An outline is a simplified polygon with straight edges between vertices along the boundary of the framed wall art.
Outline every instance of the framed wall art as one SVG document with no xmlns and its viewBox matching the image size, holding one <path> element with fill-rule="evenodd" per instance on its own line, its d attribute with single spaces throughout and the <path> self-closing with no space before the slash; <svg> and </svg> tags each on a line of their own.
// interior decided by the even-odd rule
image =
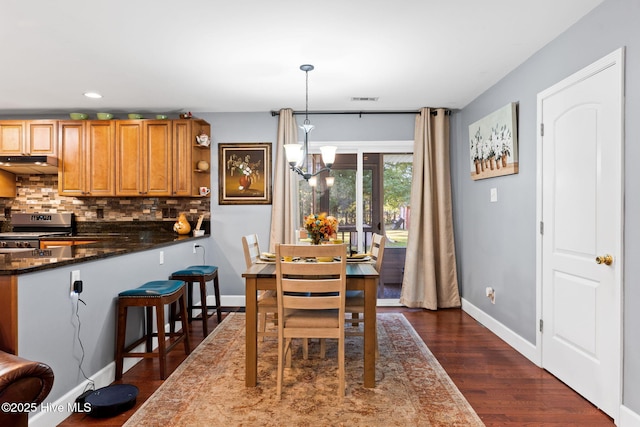
<svg viewBox="0 0 640 427">
<path fill-rule="evenodd" d="M 510 103 L 469 126 L 471 179 L 476 180 L 518 173 L 517 115 L 517 103 Z"/>
<path fill-rule="evenodd" d="M 271 157 L 271 143 L 219 143 L 218 147 L 219 169 L 219 205 L 242 204 L 272 204 Z"/>
</svg>

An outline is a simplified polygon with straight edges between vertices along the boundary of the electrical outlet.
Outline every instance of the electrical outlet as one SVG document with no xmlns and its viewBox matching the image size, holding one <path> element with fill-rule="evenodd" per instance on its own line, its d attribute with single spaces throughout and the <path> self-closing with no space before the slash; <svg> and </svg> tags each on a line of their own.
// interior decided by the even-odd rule
<svg viewBox="0 0 640 427">
<path fill-rule="evenodd" d="M 159 254 L 159 263 L 160 265 L 164 264 L 164 251 L 160 251 Z"/>
<path fill-rule="evenodd" d="M 487 287 L 486 290 L 486 295 L 490 300 L 492 304 L 495 304 L 495 290 L 491 287 Z"/>
<path fill-rule="evenodd" d="M 195 248 L 197 248 L 197 244 L 195 242 L 193 245 L 193 254 L 196 254 L 197 253 L 197 249 Z"/>
<path fill-rule="evenodd" d="M 73 270 L 72 272 L 71 270 L 70 287 L 70 292 L 71 294 L 75 293 L 74 284 L 76 281 L 80 281 L 81 280 L 80 275 L 80 270 Z"/>
<path fill-rule="evenodd" d="M 490 191 L 490 202 L 497 202 L 498 195 L 497 194 L 497 188 L 491 188 Z"/>
</svg>

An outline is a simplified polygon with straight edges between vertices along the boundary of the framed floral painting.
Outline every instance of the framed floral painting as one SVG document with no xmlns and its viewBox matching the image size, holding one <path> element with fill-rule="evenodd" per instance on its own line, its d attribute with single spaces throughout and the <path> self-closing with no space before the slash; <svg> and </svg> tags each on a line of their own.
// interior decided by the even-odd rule
<svg viewBox="0 0 640 427">
<path fill-rule="evenodd" d="M 469 126 L 471 179 L 476 180 L 518 173 L 517 113 L 517 103 L 510 103 Z"/>
<path fill-rule="evenodd" d="M 218 147 L 219 169 L 219 205 L 242 204 L 272 204 L 271 159 L 271 143 L 219 143 Z"/>
</svg>

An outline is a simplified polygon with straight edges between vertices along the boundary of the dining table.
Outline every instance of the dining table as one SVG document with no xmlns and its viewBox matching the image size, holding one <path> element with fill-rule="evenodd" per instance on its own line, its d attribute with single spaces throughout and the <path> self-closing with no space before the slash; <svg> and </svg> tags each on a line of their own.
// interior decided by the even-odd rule
<svg viewBox="0 0 640 427">
<path fill-rule="evenodd" d="M 375 387 L 376 337 L 376 317 L 377 289 L 379 274 L 371 262 L 347 262 L 346 269 L 346 290 L 357 290 L 364 291 L 364 346 L 363 359 L 364 363 L 363 381 L 364 387 L 371 388 Z M 276 290 L 276 268 L 275 263 L 253 263 L 241 276 L 245 278 L 246 288 L 246 368 L 245 386 L 254 388 L 257 384 L 258 343 L 257 338 L 257 297 L 259 291 Z"/>
</svg>

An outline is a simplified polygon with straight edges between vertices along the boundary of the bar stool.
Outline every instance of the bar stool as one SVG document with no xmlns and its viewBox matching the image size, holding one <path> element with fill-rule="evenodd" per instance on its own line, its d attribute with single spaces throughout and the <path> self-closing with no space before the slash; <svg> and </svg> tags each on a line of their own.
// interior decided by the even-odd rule
<svg viewBox="0 0 640 427">
<path fill-rule="evenodd" d="M 176 271 L 171 274 L 170 279 L 183 281 L 187 283 L 188 319 L 189 323 L 193 320 L 192 309 L 201 309 L 202 313 L 203 329 L 204 336 L 208 336 L 208 328 L 207 321 L 210 316 L 208 312 L 209 309 L 216 309 L 218 324 L 222 321 L 218 275 L 218 267 L 209 265 L 197 265 L 190 266 L 183 270 Z M 213 281 L 214 290 L 216 305 L 210 306 L 206 304 L 207 293 L 206 288 L 206 282 Z M 199 282 L 200 286 L 200 295 L 201 299 L 200 305 L 196 306 L 193 305 L 193 282 Z"/>
<path fill-rule="evenodd" d="M 123 373 L 123 357 L 158 357 L 160 364 L 160 376 L 163 381 L 166 377 L 166 354 L 182 340 L 184 343 L 185 354 L 190 354 L 189 329 L 186 324 L 182 324 L 182 333 L 175 333 L 175 305 L 179 301 L 181 317 L 186 319 L 187 311 L 187 305 L 184 282 L 179 280 L 162 280 L 148 282 L 137 288 L 120 292 L 118 296 L 117 307 L 116 352 L 115 360 L 116 364 L 115 380 L 119 380 Z M 144 336 L 128 346 L 125 346 L 126 324 L 128 307 L 145 307 L 146 323 Z M 169 341 L 167 346 L 165 332 L 165 316 L 164 305 L 169 305 L 170 324 Z M 130 352 L 133 348 L 142 343 L 146 340 L 146 352 Z M 157 333 L 152 331 L 153 307 L 156 311 Z M 158 351 L 154 352 L 152 348 L 152 340 L 153 336 L 158 337 Z M 170 341 L 173 336 L 177 338 L 172 342 Z"/>
</svg>

